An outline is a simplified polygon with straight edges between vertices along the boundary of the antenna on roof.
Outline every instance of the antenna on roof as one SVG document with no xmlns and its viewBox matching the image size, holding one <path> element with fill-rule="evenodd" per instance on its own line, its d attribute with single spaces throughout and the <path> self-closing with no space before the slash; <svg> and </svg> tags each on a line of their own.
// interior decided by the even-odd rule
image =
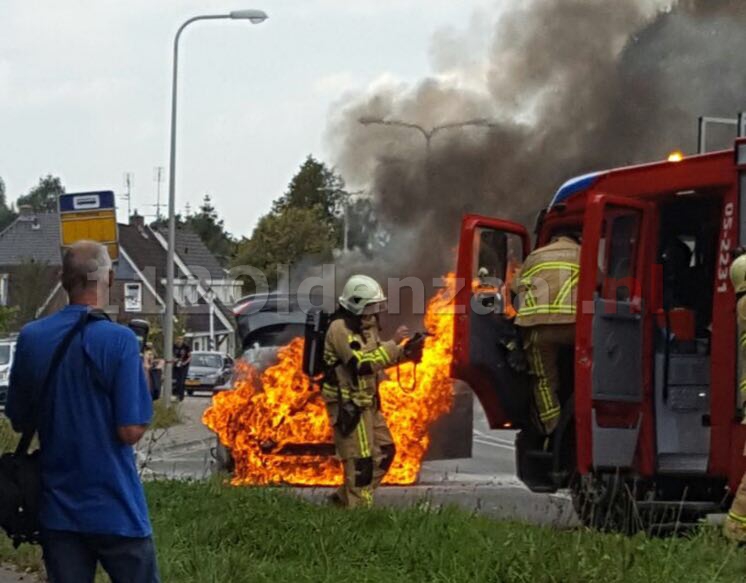
<svg viewBox="0 0 746 583">
<path fill-rule="evenodd" d="M 134 174 L 130 172 L 125 172 L 124 177 L 124 185 L 126 190 L 125 194 L 119 196 L 127 201 L 127 218 L 129 219 L 132 213 L 131 210 L 131 189 L 134 184 Z"/>
<path fill-rule="evenodd" d="M 156 204 L 154 205 L 156 209 L 156 220 L 161 221 L 161 204 L 160 193 L 161 185 L 163 181 L 164 167 L 160 166 L 154 167 L 154 181 L 156 184 Z"/>
</svg>

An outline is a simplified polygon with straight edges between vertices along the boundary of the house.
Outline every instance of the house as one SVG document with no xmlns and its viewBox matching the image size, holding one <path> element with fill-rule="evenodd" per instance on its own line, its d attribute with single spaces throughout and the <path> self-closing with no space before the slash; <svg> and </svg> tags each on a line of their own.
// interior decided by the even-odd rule
<svg viewBox="0 0 746 583">
<path fill-rule="evenodd" d="M 59 249 L 59 222 L 56 214 L 34 214 L 30 207 L 22 206 L 17 219 L 0 233 L 0 306 L 17 306 L 24 314 L 32 317 L 38 308 L 50 300 L 50 291 L 56 286 L 61 265 L 61 257 Z"/>
<path fill-rule="evenodd" d="M 61 264 L 59 216 L 55 213 L 35 213 L 28 208 L 22 208 L 18 218 L 0 234 L 0 305 L 20 306 L 25 320 L 50 313 L 65 305 L 66 297 L 58 279 Z M 241 294 L 240 282 L 232 280 L 196 234 L 183 227 L 177 231 L 175 292 L 175 312 L 183 321 L 187 337 L 196 351 L 213 349 L 231 353 L 235 350 L 235 323 L 229 307 Z M 118 224 L 120 257 L 115 266 L 115 281 L 110 293 L 108 313 L 119 322 L 126 323 L 134 319 L 160 319 L 165 311 L 167 246 L 167 235 L 146 225 L 142 217 L 133 215 L 128 224 Z"/>
</svg>

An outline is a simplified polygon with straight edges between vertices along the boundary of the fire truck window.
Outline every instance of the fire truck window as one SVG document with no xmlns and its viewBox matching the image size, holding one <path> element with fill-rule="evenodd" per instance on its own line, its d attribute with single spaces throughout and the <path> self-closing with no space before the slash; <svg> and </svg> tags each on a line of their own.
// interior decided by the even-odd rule
<svg viewBox="0 0 746 583">
<path fill-rule="evenodd" d="M 475 264 L 476 271 L 475 276 L 481 278 L 495 278 L 500 280 L 504 280 L 506 268 L 507 252 L 507 237 L 506 233 L 490 229 L 479 229 L 478 235 L 477 260 Z"/>
<path fill-rule="evenodd" d="M 513 279 L 521 267 L 523 260 L 523 241 L 521 237 L 515 234 L 489 229 L 478 229 L 475 233 L 475 240 L 473 262 L 473 275 L 472 290 L 479 304 L 490 312 L 496 314 L 511 315 L 515 313 L 512 305 L 511 294 L 511 286 Z"/>
<path fill-rule="evenodd" d="M 606 260 L 605 279 L 603 294 L 604 298 L 620 301 L 629 301 L 634 291 L 634 282 L 640 222 L 640 217 L 638 213 L 626 213 L 609 220 L 607 243 L 608 248 Z"/>
<path fill-rule="evenodd" d="M 662 294 L 658 299 L 663 310 L 685 309 L 694 312 L 697 338 L 708 338 L 710 334 L 714 293 L 718 278 L 719 238 L 722 216 L 722 199 L 718 196 L 700 197 L 677 197 L 661 207 L 659 239 L 656 261 L 661 268 Z"/>
</svg>

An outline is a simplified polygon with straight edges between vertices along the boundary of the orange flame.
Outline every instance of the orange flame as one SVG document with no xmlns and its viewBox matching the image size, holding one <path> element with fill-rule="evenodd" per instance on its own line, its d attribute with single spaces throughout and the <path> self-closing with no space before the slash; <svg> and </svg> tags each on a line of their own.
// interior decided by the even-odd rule
<svg viewBox="0 0 746 583">
<path fill-rule="evenodd" d="M 203 421 L 231 451 L 235 461 L 233 485 L 260 485 L 282 483 L 297 485 L 340 485 L 342 480 L 341 464 L 332 454 L 333 435 L 319 390 L 311 384 L 302 371 L 303 339 L 297 338 L 278 351 L 278 363 L 261 373 L 246 363 L 239 363 L 233 390 L 216 394 L 210 407 L 204 412 Z M 415 366 L 407 363 L 389 370 L 387 379 L 380 384 L 382 408 L 397 447 L 397 456 L 383 483 L 410 484 L 415 482 L 430 441 L 428 430 L 432 423 L 449 410 L 452 404 L 452 385 L 449 375 L 452 349 L 453 319 L 452 301 L 455 289 L 455 276 L 447 276 L 448 285 L 429 301 L 424 326 L 433 335 L 426 339 L 422 362 Z"/>
</svg>

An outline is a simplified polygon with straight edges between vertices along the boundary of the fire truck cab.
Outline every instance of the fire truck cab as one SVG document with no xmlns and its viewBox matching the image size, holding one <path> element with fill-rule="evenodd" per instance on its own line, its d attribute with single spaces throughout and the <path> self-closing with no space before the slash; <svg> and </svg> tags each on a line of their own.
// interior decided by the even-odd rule
<svg viewBox="0 0 746 583">
<path fill-rule="evenodd" d="M 632 530 L 651 525 L 694 520 L 726 506 L 745 469 L 746 425 L 742 425 L 744 402 L 738 393 L 735 297 L 728 274 L 734 248 L 746 244 L 746 221 L 740 218 L 746 199 L 746 140 L 739 139 L 731 150 L 588 174 L 564 183 L 538 218 L 534 244 L 544 246 L 558 230 L 572 229 L 582 235 L 575 346 L 561 361 L 561 421 L 548 446 L 532 420 L 533 404 L 529 373 L 515 365 L 511 340 L 518 336 L 513 324 L 507 283 L 531 249 L 528 231 L 520 224 L 484 216 L 468 215 L 463 218 L 458 257 L 453 377 L 469 384 L 480 399 L 492 428 L 517 428 L 516 449 L 518 476 L 532 491 L 549 492 L 570 488 L 579 517 L 590 526 Z"/>
</svg>

